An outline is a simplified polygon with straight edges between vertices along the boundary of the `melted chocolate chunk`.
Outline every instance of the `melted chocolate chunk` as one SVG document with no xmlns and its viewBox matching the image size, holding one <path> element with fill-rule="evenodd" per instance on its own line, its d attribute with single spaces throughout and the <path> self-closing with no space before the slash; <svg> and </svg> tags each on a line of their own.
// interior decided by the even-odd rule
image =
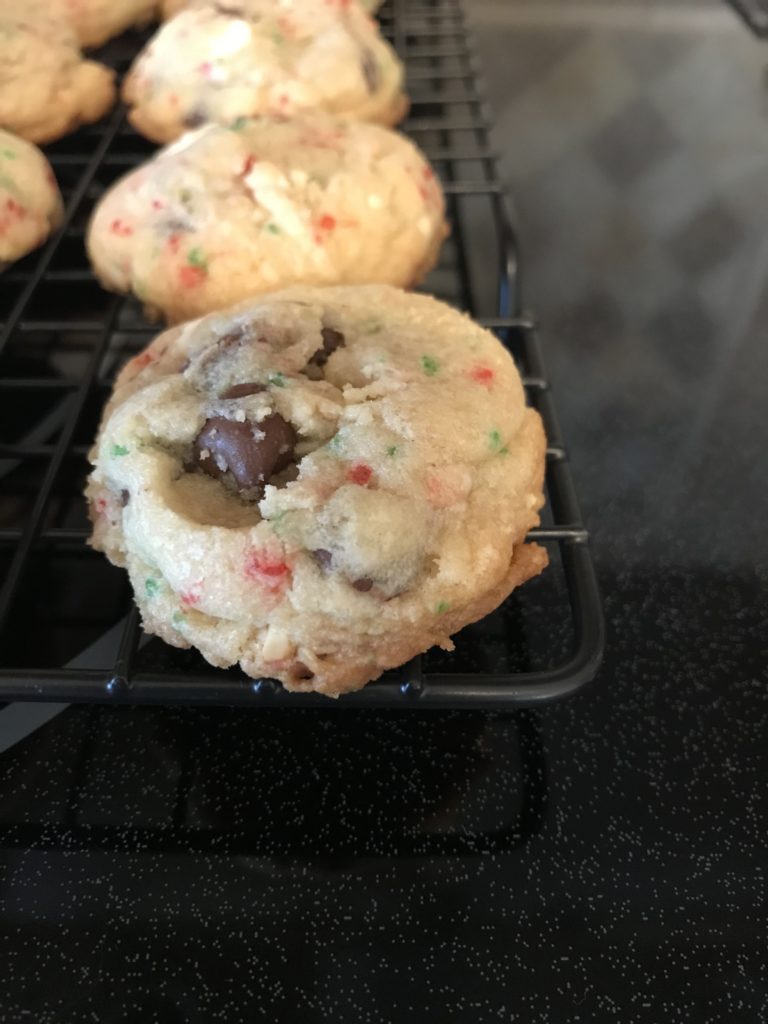
<svg viewBox="0 0 768 1024">
<path fill-rule="evenodd" d="M 275 473 L 286 467 L 292 460 L 297 437 L 294 428 L 280 414 L 272 413 L 257 424 L 230 420 L 223 417 L 213 417 L 207 420 L 194 443 L 196 461 L 199 467 L 210 476 L 221 479 L 227 471 L 231 473 L 240 491 L 255 491 L 260 497 L 263 492 L 265 482 Z M 261 432 L 262 437 L 255 436 L 255 431 Z"/>
<path fill-rule="evenodd" d="M 235 399 L 261 393 L 267 390 L 265 386 L 261 384 L 253 382 L 246 382 L 234 385 L 229 388 L 220 395 L 220 399 L 225 400 Z"/>
<path fill-rule="evenodd" d="M 192 129 L 200 127 L 209 120 L 207 113 L 203 107 L 195 107 L 186 114 L 183 119 L 183 124 L 185 128 Z"/>
<path fill-rule="evenodd" d="M 331 552 L 325 549 L 315 549 L 311 554 L 320 567 L 326 570 L 331 568 L 333 560 Z"/>
<path fill-rule="evenodd" d="M 352 587 L 359 592 L 367 592 L 371 590 L 373 586 L 373 581 L 369 578 L 363 577 L 352 582 Z"/>
<path fill-rule="evenodd" d="M 122 507 L 126 507 L 130 500 L 130 492 L 124 488 L 120 493 L 120 502 Z"/>
<path fill-rule="evenodd" d="M 378 65 L 370 49 L 366 48 L 362 50 L 361 61 L 361 68 L 369 93 L 374 94 L 379 87 L 380 83 L 380 75 Z"/>
<path fill-rule="evenodd" d="M 320 367 L 324 366 L 327 362 L 331 354 L 341 347 L 345 347 L 345 339 L 342 333 L 332 328 L 325 327 L 321 330 L 322 342 L 322 347 L 315 352 L 309 361 L 309 365 Z"/>
</svg>

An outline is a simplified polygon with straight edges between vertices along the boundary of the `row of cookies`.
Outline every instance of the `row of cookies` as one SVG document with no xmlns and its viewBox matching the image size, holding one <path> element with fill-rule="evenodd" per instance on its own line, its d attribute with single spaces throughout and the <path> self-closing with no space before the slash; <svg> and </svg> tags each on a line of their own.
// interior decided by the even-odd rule
<svg viewBox="0 0 768 1024">
<path fill-rule="evenodd" d="M 122 88 L 134 125 L 156 141 L 165 141 L 208 121 L 232 124 L 247 116 L 274 113 L 285 115 L 305 109 L 327 109 L 347 118 L 375 121 L 395 121 L 405 108 L 400 64 L 357 2 L 318 4 L 314 0 L 292 3 L 286 8 L 271 0 L 234 0 L 226 6 L 203 2 L 191 4 L 164 27 L 138 57 Z M 0 13 L 0 126 L 34 142 L 47 142 L 103 115 L 115 100 L 114 73 L 102 65 L 82 58 L 77 37 L 91 39 L 152 15 L 154 5 L 142 0 L 55 0 L 51 2 L 10 0 Z M 12 245 L 9 239 L 3 261 L 19 257 L 29 249 Z"/>
<path fill-rule="evenodd" d="M 379 282 L 411 287 L 434 265 L 446 229 L 442 189 L 428 162 L 411 141 L 376 122 L 396 120 L 407 106 L 402 86 L 402 66 L 357 2 L 323 4 L 313 0 L 246 0 L 231 7 L 201 3 L 177 15 L 158 32 L 134 63 L 124 86 L 133 125 L 153 138 L 175 138 L 173 143 L 112 187 L 94 211 L 86 243 L 95 272 L 106 288 L 136 295 L 151 313 L 160 313 L 173 322 L 197 317 L 242 299 L 294 284 L 322 285 Z"/>
<path fill-rule="evenodd" d="M 399 67 L 386 48 L 348 47 L 350 25 L 368 24 L 355 4 L 248 2 L 258 21 L 204 4 L 168 23 L 134 64 L 126 86 L 133 123 L 152 138 L 180 138 L 116 184 L 102 199 L 89 226 L 88 248 L 96 273 L 108 288 L 136 294 L 150 309 L 182 324 L 163 333 L 123 369 L 101 423 L 88 490 L 95 547 L 128 570 L 145 629 L 180 647 L 195 646 L 213 666 L 239 664 L 249 676 L 278 678 L 286 688 L 338 696 L 437 643 L 450 649 L 452 633 L 496 607 L 512 589 L 543 569 L 547 554 L 524 540 L 541 507 L 545 441 L 539 416 L 528 407 L 514 362 L 495 337 L 435 299 L 390 287 L 414 285 L 434 262 L 445 231 L 443 191 L 425 157 L 404 136 L 361 118 L 392 122 L 403 108 Z M 275 49 L 300 47 L 313 58 L 301 76 L 274 78 Z M 260 96 L 260 116 L 241 117 L 243 87 Z M 328 96 L 346 97 L 340 117 Z"/>
<path fill-rule="evenodd" d="M 165 24 L 136 59 L 122 90 L 133 126 L 155 142 L 166 142 L 207 121 L 231 122 L 238 117 L 269 113 L 289 114 L 301 109 L 322 109 L 363 120 L 394 124 L 403 113 L 402 70 L 395 56 L 357 0 L 333 0 L 329 3 L 298 0 L 287 9 L 272 0 L 232 0 L 225 5 L 207 0 L 190 0 L 189 5 Z M 0 127 L 37 143 L 51 142 L 82 124 L 98 120 L 115 101 L 114 72 L 102 64 L 82 58 L 82 39 L 101 37 L 151 15 L 155 4 L 142 0 L 7 0 L 0 10 Z"/>
</svg>

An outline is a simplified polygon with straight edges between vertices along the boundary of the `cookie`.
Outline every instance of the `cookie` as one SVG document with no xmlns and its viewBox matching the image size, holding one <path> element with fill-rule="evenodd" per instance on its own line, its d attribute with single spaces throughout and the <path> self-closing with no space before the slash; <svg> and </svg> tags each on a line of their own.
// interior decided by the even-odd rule
<svg viewBox="0 0 768 1024">
<path fill-rule="evenodd" d="M 524 538 L 540 517 L 546 441 L 539 416 L 525 404 L 523 387 L 512 359 L 495 337 L 452 308 L 429 297 L 378 285 L 290 289 L 164 332 L 122 371 L 102 420 L 87 491 L 94 525 L 92 544 L 128 570 L 146 630 L 179 647 L 195 646 L 213 666 L 239 665 L 251 677 L 275 677 L 289 689 L 336 695 L 355 689 L 435 644 L 451 649 L 451 634 L 492 610 L 517 586 L 544 568 L 547 554 Z"/>
<path fill-rule="evenodd" d="M 66 19 L 73 29 L 82 47 L 98 47 L 114 36 L 119 34 L 132 27 L 145 25 L 155 16 L 157 9 L 157 0 L 51 0 L 51 9 Z"/>
<path fill-rule="evenodd" d="M 160 11 L 161 17 L 165 20 L 174 16 L 184 9 L 192 5 L 196 0 L 161 0 Z M 357 0 L 363 8 L 373 14 L 380 7 L 383 0 Z M 342 5 L 346 6 L 356 0 L 341 0 L 340 6 Z M 224 6 L 230 6 L 225 3 Z"/>
<path fill-rule="evenodd" d="M 263 118 L 239 122 L 233 129 L 211 124 L 181 139 L 149 163 L 125 176 L 105 195 L 96 209 L 87 236 L 88 251 L 96 274 L 107 289 L 134 293 L 152 309 L 159 310 L 171 321 L 188 319 L 291 284 L 388 283 L 404 286 L 417 282 L 433 266 L 445 232 L 443 191 L 425 158 L 409 140 L 382 126 L 340 120 L 318 111 L 302 113 L 293 119 Z"/>
<path fill-rule="evenodd" d="M 0 127 L 5 128 L 31 141 L 40 143 L 51 141 L 75 129 L 81 124 L 96 121 L 111 107 L 115 100 L 114 72 L 100 64 L 83 59 L 75 36 L 68 24 L 36 3 L 4 2 L 0 14 Z"/>
<path fill-rule="evenodd" d="M 37 147 L 10 133 L 0 130 L 0 267 L 19 259 L 43 243 L 48 236 L 59 224 L 62 214 L 62 202 L 57 183 L 49 163 Z"/>
<path fill-rule="evenodd" d="M 404 114 L 408 104 L 402 89 L 403 70 L 396 56 L 377 31 L 375 24 L 357 4 L 347 6 L 304 0 L 230 0 L 191 7 L 165 23 L 135 61 L 122 89 L 131 122 L 140 133 L 157 142 L 169 142 L 188 130 L 211 121 L 229 125 L 241 117 L 268 114 L 291 116 L 304 109 L 319 109 L 351 119 L 394 125 Z"/>
</svg>

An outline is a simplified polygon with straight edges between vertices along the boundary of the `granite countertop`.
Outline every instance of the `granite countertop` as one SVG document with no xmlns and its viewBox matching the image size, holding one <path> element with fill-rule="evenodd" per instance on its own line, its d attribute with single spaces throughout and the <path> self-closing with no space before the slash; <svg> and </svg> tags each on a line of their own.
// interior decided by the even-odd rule
<svg viewBox="0 0 768 1024">
<path fill-rule="evenodd" d="M 768 381 L 768 51 L 722 3 L 499 1 L 470 7 L 522 231 L 527 304 L 537 312 L 604 595 L 609 645 L 597 680 L 573 700 L 512 715 L 71 708 L 0 759 L 2 1022 L 326 1022 L 667 1022 L 763 1024 L 768 1018 L 766 979 L 766 767 L 768 760 L 768 550 L 763 535 L 768 499 L 766 388 Z M 226 837 L 233 826 L 248 828 L 245 846 Z M 68 835 L 66 821 L 88 822 Z"/>
</svg>

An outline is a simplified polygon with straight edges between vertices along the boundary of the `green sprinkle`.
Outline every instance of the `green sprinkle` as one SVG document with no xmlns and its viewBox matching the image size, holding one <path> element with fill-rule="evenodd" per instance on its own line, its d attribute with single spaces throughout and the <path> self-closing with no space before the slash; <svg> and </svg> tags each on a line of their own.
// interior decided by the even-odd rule
<svg viewBox="0 0 768 1024">
<path fill-rule="evenodd" d="M 282 510 L 273 517 L 268 520 L 270 526 L 276 535 L 280 536 L 283 526 L 283 520 L 287 514 L 286 510 Z"/>
<path fill-rule="evenodd" d="M 488 435 L 488 440 L 489 448 L 495 453 L 504 455 L 509 453 L 506 445 L 504 445 L 502 436 L 498 430 L 491 430 Z"/>
<path fill-rule="evenodd" d="M 180 611 L 175 611 L 172 617 L 172 624 L 178 628 L 185 626 L 187 621 L 184 615 Z"/>
<path fill-rule="evenodd" d="M 129 449 L 123 445 L 113 444 L 110 449 L 110 453 L 112 457 L 120 457 L 125 456 L 129 453 Z"/>
<path fill-rule="evenodd" d="M 21 193 L 16 182 L 5 174 L 0 174 L 0 186 L 11 192 L 12 194 L 21 198 Z"/>
<path fill-rule="evenodd" d="M 184 188 L 180 190 L 179 196 L 181 203 L 189 210 L 192 199 L 192 194 L 191 190 Z"/>
<path fill-rule="evenodd" d="M 397 454 L 398 450 L 398 445 L 393 445 L 386 448 L 386 452 L 389 457 L 393 457 Z"/>
<path fill-rule="evenodd" d="M 275 386 L 281 388 L 285 388 L 286 384 L 285 378 L 282 372 L 275 372 L 277 373 L 270 374 L 268 378 L 268 383 Z"/>
<path fill-rule="evenodd" d="M 336 454 L 341 450 L 342 444 L 342 440 L 341 435 L 342 434 L 338 433 L 332 436 L 328 442 L 328 447 L 331 449 L 332 453 Z"/>
<path fill-rule="evenodd" d="M 2 154 L 6 159 L 13 160 L 17 159 L 17 154 L 12 150 L 7 148 L 2 150 Z"/>
<path fill-rule="evenodd" d="M 230 127 L 232 131 L 238 132 L 242 131 L 246 126 L 248 122 L 248 118 L 242 116 L 238 116 L 232 123 Z"/>
<path fill-rule="evenodd" d="M 271 222 L 266 224 L 265 230 L 272 234 L 277 235 L 281 233 L 280 229 L 275 223 Z"/>
<path fill-rule="evenodd" d="M 187 261 L 190 266 L 198 267 L 206 271 L 208 266 L 207 261 L 199 247 L 194 247 L 188 252 Z"/>
<path fill-rule="evenodd" d="M 439 371 L 439 363 L 434 357 L 427 355 L 423 355 L 421 358 L 421 365 L 425 374 L 429 376 L 433 376 Z"/>
<path fill-rule="evenodd" d="M 284 43 L 284 36 L 278 32 L 274 32 L 272 37 L 275 44 L 279 46 Z"/>
<path fill-rule="evenodd" d="M 436 606 L 436 614 L 443 614 L 447 612 L 450 608 L 450 604 L 442 599 Z"/>
<path fill-rule="evenodd" d="M 159 593 L 160 587 L 159 581 L 154 578 L 150 577 L 145 580 L 145 588 L 148 599 L 154 597 Z"/>
</svg>

